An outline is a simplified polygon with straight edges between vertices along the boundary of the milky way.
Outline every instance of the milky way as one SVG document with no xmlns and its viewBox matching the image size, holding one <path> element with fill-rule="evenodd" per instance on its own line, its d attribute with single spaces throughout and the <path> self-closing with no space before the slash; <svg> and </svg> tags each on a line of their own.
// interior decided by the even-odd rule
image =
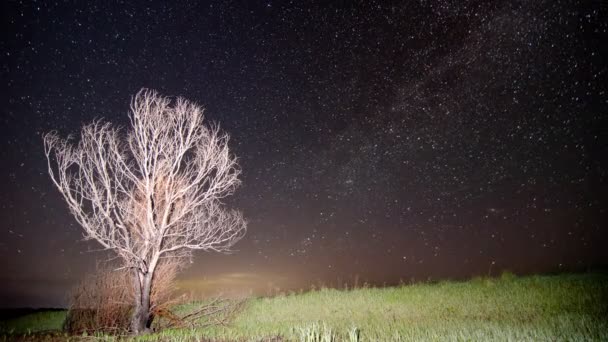
<svg viewBox="0 0 608 342">
<path fill-rule="evenodd" d="M 229 202 L 242 209 L 250 222 L 248 234 L 231 256 L 199 254 L 183 277 L 238 273 L 288 280 L 285 286 L 307 286 L 318 281 L 335 284 L 356 278 L 380 284 L 404 280 L 496 274 L 505 269 L 523 273 L 581 270 L 606 264 L 607 147 L 607 8 L 602 2 L 550 1 L 409 1 L 395 6 L 373 1 L 358 6 L 326 5 L 268 1 L 246 6 L 234 3 L 99 3 L 94 5 L 9 2 L 3 5 L 2 56 L 2 142 L 0 174 L 6 183 L 0 198 L 0 252 L 3 283 L 0 296 L 7 305 L 61 305 L 64 291 L 105 255 L 86 252 L 99 246 L 79 241 L 81 233 L 47 176 L 40 134 L 53 129 L 76 136 L 81 125 L 101 116 L 124 127 L 130 96 L 144 86 L 168 95 L 182 96 L 206 106 L 207 119 L 217 121 L 232 136 L 231 146 L 243 169 L 243 186 Z"/>
</svg>

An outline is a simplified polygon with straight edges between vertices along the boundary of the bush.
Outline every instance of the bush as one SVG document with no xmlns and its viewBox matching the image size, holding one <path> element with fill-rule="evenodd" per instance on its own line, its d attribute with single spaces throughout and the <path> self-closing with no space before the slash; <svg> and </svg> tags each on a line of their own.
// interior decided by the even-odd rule
<svg viewBox="0 0 608 342">
<path fill-rule="evenodd" d="M 63 327 L 65 331 L 74 334 L 97 332 L 124 332 L 128 331 L 133 298 L 131 282 L 126 271 L 113 271 L 107 267 L 99 270 L 94 274 L 87 275 L 70 293 L 68 313 Z"/>
<path fill-rule="evenodd" d="M 99 267 L 95 273 L 87 275 L 71 292 L 69 296 L 69 309 L 62 329 L 72 334 L 77 334 L 98 332 L 109 333 L 125 333 L 129 331 L 134 298 L 132 277 L 128 270 L 114 270 L 109 267 Z M 171 297 L 174 281 L 178 268 L 178 262 L 163 262 L 156 268 L 151 296 L 151 309 L 153 316 L 158 313 L 166 311 L 172 303 Z"/>
</svg>

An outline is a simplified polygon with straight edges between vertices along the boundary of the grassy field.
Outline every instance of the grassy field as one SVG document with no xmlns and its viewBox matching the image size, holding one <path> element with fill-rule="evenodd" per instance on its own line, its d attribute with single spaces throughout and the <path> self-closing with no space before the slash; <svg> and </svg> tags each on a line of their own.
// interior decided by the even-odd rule
<svg viewBox="0 0 608 342">
<path fill-rule="evenodd" d="M 443 282 L 432 284 L 418 284 L 388 288 L 361 288 L 347 291 L 327 289 L 299 294 L 280 295 L 270 298 L 257 298 L 249 300 L 229 325 L 202 329 L 176 329 L 137 338 L 138 341 L 176 341 L 207 340 L 230 341 L 299 341 L 477 341 L 487 340 L 500 341 L 608 341 L 608 274 L 599 273 L 517 277 L 507 274 L 499 278 L 474 279 L 466 282 Z M 40 313 L 5 322 L 0 328 L 5 332 L 11 329 L 15 332 L 60 329 L 63 313 Z"/>
</svg>

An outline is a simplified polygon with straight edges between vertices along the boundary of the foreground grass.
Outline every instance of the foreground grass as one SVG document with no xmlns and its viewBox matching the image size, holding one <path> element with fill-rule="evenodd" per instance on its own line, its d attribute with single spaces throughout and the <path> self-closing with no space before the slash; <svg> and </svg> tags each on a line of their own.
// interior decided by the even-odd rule
<svg viewBox="0 0 608 342">
<path fill-rule="evenodd" d="M 446 282 L 435 284 L 423 284 L 381 289 L 372 288 L 349 291 L 323 290 L 304 294 L 262 298 L 251 301 L 243 312 L 236 318 L 231 326 L 208 329 L 204 335 L 215 338 L 246 339 L 279 336 L 298 340 L 318 322 L 316 330 L 326 333 L 330 329 L 337 338 L 346 339 L 354 327 L 358 329 L 361 340 L 494 340 L 498 339 L 525 340 L 608 340 L 608 276 L 596 274 L 540 276 L 518 278 L 507 275 L 499 279 L 477 279 L 466 282 Z"/>
<path fill-rule="evenodd" d="M 347 291 L 327 289 L 301 294 L 282 295 L 270 298 L 251 299 L 229 325 L 204 329 L 176 329 L 137 338 L 138 341 L 201 340 L 259 341 L 277 337 L 281 340 L 308 341 L 388 341 L 443 340 L 465 341 L 494 340 L 575 341 L 608 341 L 608 274 L 571 274 L 570 275 L 517 277 L 508 275 L 495 279 L 476 279 L 465 282 L 445 282 L 434 284 L 419 284 L 389 288 L 364 288 Z"/>
</svg>

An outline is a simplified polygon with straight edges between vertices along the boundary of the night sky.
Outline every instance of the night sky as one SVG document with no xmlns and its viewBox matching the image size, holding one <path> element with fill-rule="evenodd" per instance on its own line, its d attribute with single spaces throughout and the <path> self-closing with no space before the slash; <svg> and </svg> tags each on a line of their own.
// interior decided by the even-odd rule
<svg viewBox="0 0 608 342">
<path fill-rule="evenodd" d="M 360 281 L 379 285 L 406 281 L 496 275 L 506 268 L 516 273 L 580 271 L 608 264 L 607 206 L 608 202 L 608 4 L 603 1 L 437 1 L 367 2 L 355 4 L 300 1 L 219 2 L 106 2 L 2 1 L 0 167 L 0 306 L 62 306 L 68 289 L 106 256 L 94 242 L 82 242 L 82 233 L 47 174 L 41 134 L 53 130 L 77 136 L 82 125 L 100 117 L 126 127 L 130 97 L 144 86 L 170 96 L 181 96 L 205 106 L 207 119 L 217 122 L 231 135 L 231 150 L 240 158 L 243 184 L 228 203 L 242 210 L 249 222 L 248 232 L 231 256 L 199 253 L 181 278 L 192 282 L 215 279 L 217 283 L 289 288 Z"/>
</svg>

